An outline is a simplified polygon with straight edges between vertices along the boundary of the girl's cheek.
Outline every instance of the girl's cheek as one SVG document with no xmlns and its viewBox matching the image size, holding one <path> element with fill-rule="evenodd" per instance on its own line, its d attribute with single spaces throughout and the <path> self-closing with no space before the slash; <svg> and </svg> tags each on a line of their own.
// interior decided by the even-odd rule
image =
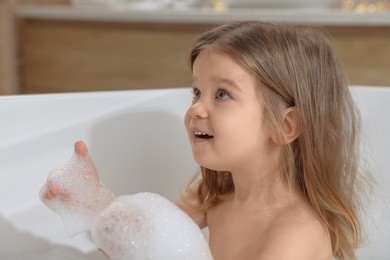
<svg viewBox="0 0 390 260">
<path fill-rule="evenodd" d="M 190 122 L 190 118 L 189 111 L 187 110 L 184 117 L 184 124 L 188 132 L 188 130 Z"/>
</svg>

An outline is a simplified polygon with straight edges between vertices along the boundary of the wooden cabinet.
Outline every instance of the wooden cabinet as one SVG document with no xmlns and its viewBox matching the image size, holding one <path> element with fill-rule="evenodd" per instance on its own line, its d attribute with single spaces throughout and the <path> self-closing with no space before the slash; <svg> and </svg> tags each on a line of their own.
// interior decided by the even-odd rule
<svg viewBox="0 0 390 260">
<path fill-rule="evenodd" d="M 94 11 L 82 11 L 78 13 L 79 17 L 64 18 L 33 15 L 39 8 L 35 8 L 28 16 L 18 15 L 18 40 L 18 79 L 23 93 L 66 92 L 182 87 L 191 85 L 191 77 L 187 62 L 188 51 L 195 37 L 217 24 L 212 18 L 212 14 L 205 14 L 206 23 L 200 20 L 203 14 L 194 22 L 188 22 L 192 19 L 183 20 L 183 14 L 178 15 L 184 22 L 176 21 L 165 22 L 154 18 L 152 13 L 148 14 L 149 20 L 126 19 L 127 15 L 137 14 L 136 12 L 122 13 L 120 19 L 103 20 L 98 17 L 84 19 L 84 15 L 90 15 Z M 330 33 L 333 42 L 350 79 L 351 84 L 360 85 L 375 85 L 390 86 L 390 23 L 381 22 L 373 14 L 365 16 L 379 23 L 377 25 L 360 23 L 340 25 L 331 21 L 322 27 Z M 8 58 L 8 61 L 0 60 L 0 72 L 10 64 L 16 59 Z M 361 19 L 352 13 L 347 19 Z M 115 18 L 115 12 L 107 10 L 111 18 Z M 68 14 L 76 9 L 64 8 Z M 0 36 L 0 52 L 4 42 Z M 336 12 L 339 20 L 344 14 Z M 56 0 L 62 3 L 69 0 Z M 263 15 L 268 14 L 263 9 Z M 50 10 L 45 13 L 50 15 Z M 257 18 L 262 19 L 260 14 Z"/>
<path fill-rule="evenodd" d="M 0 0 L 0 94 L 15 94 L 19 92 L 17 80 L 17 66 L 15 34 L 15 26 L 13 12 L 13 2 L 10 0 Z"/>
<path fill-rule="evenodd" d="M 390 26 L 335 26 L 331 27 L 326 27 L 332 38 L 336 49 L 345 68 L 352 84 L 365 85 L 369 85 L 390 86 Z"/>
<path fill-rule="evenodd" d="M 87 22 L 35 20 L 24 20 L 20 27 L 20 56 L 21 82 L 24 93 L 105 90 L 140 89 L 151 88 L 164 88 L 190 86 L 192 82 L 191 75 L 187 65 L 187 54 L 193 39 L 201 32 L 206 30 L 206 26 L 163 24 Z"/>
</svg>

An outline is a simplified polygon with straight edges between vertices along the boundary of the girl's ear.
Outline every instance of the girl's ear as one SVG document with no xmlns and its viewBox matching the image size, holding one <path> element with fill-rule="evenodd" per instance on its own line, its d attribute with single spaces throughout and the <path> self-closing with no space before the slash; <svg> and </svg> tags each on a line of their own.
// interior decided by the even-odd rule
<svg viewBox="0 0 390 260">
<path fill-rule="evenodd" d="M 274 132 L 271 136 L 272 140 L 277 144 L 282 145 L 286 145 L 292 143 L 301 133 L 300 117 L 296 107 L 289 107 L 285 109 L 284 109 L 281 115 L 281 122 L 282 122 L 280 131 L 278 131 Z"/>
</svg>

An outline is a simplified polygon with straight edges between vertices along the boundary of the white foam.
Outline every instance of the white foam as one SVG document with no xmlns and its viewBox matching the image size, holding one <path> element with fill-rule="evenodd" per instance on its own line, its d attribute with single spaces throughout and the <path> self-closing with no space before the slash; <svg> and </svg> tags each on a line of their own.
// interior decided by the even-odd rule
<svg viewBox="0 0 390 260">
<path fill-rule="evenodd" d="M 69 161 L 49 174 L 46 184 L 42 188 L 40 192 L 40 198 L 47 206 L 61 216 L 64 222 L 68 235 L 72 236 L 78 233 L 90 230 L 90 224 L 97 214 L 100 211 L 107 206 L 114 196 L 100 181 L 95 169 L 91 161 L 85 158 L 81 158 L 74 154 Z M 50 187 L 56 187 L 60 192 L 54 199 L 49 199 L 44 197 Z"/>
<path fill-rule="evenodd" d="M 175 205 L 168 200 L 161 196 L 153 193 L 138 193 L 133 195 L 126 195 L 120 196 L 113 200 L 111 204 L 99 214 L 92 227 L 92 237 L 96 244 L 100 248 L 113 260 L 133 259 L 138 260 L 156 259 L 163 260 L 180 260 L 184 259 L 191 260 L 201 260 L 212 259 L 208 244 L 198 226 L 183 212 Z"/>
<path fill-rule="evenodd" d="M 62 166 L 50 173 L 46 183 L 42 188 L 40 194 L 41 200 L 50 208 L 61 216 L 64 222 L 67 233 L 71 236 L 84 231 L 90 231 L 94 242 L 101 249 L 113 260 L 133 259 L 138 260 L 207 260 L 212 259 L 208 244 L 198 226 L 193 222 L 191 218 L 170 201 L 159 195 L 152 193 L 140 193 L 120 196 L 114 199 L 114 195 L 99 181 L 99 177 L 90 157 L 80 157 L 75 153 L 70 160 Z"/>
</svg>

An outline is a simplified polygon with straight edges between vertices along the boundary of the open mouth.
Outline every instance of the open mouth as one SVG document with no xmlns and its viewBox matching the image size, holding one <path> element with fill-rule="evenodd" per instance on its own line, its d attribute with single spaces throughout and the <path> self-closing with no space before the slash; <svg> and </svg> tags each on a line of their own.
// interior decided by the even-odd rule
<svg viewBox="0 0 390 260">
<path fill-rule="evenodd" d="M 195 137 L 203 139 L 210 139 L 214 137 L 213 135 L 208 134 L 204 132 L 199 131 L 195 131 L 193 132 L 195 136 Z"/>
</svg>

